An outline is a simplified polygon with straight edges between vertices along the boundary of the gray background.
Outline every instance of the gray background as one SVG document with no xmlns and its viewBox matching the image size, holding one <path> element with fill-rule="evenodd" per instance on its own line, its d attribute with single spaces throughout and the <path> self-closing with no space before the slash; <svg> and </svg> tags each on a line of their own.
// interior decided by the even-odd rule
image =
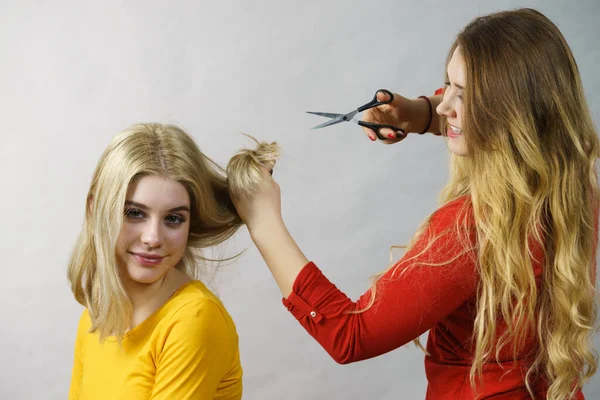
<svg viewBox="0 0 600 400">
<path fill-rule="evenodd" d="M 323 121 L 304 110 L 345 112 L 370 100 L 377 88 L 388 88 L 409 97 L 431 93 L 442 84 L 445 55 L 457 31 L 478 14 L 524 5 L 536 7 L 555 21 L 568 40 L 578 62 L 594 120 L 600 121 L 599 36 L 600 7 L 598 1 L 391 1 L 127 1 L 82 2 L 74 1 L 2 1 L 0 8 L 0 108 L 1 112 L 0 223 L 0 399 L 65 399 L 68 390 L 76 325 L 82 309 L 73 299 L 65 278 L 66 263 L 82 222 L 85 195 L 96 161 L 112 136 L 135 121 L 161 121 L 181 124 L 192 134 L 205 152 L 223 166 L 235 150 L 249 143 L 239 132 L 279 142 L 285 151 L 275 175 L 282 188 L 284 218 L 300 246 L 349 297 L 356 298 L 369 287 L 369 276 L 387 267 L 390 245 L 406 243 L 420 221 L 436 207 L 437 194 L 446 180 L 448 155 L 442 138 L 415 135 L 393 147 L 370 142 L 356 125 L 344 124 L 317 132 L 307 129 Z M 426 385 L 421 351 L 410 345 L 375 359 L 346 366 L 336 365 L 281 305 L 279 291 L 244 229 L 220 251 L 226 256 L 248 247 L 242 259 L 222 269 L 211 281 L 235 320 L 240 337 L 246 399 L 423 399 Z M 588 398 L 600 398 L 600 376 L 584 388 Z"/>
</svg>

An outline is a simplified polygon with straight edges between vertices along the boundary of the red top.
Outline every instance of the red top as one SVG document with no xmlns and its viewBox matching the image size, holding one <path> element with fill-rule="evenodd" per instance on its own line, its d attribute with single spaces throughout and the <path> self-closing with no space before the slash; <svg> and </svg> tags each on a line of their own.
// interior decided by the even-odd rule
<svg viewBox="0 0 600 400">
<path fill-rule="evenodd" d="M 475 251 L 471 247 L 465 251 L 465 244 L 460 241 L 454 232 L 459 213 L 469 200 L 466 196 L 448 203 L 435 212 L 422 236 L 397 264 L 397 269 L 388 271 L 378 282 L 376 301 L 370 309 L 361 313 L 348 315 L 348 311 L 364 309 L 369 302 L 370 290 L 354 303 L 330 282 L 311 261 L 304 267 L 294 282 L 293 291 L 283 303 L 299 322 L 324 348 L 336 362 L 344 364 L 371 358 L 398 348 L 429 330 L 425 368 L 428 384 L 426 399 L 475 399 L 469 380 L 469 373 L 474 350 L 471 341 L 476 310 L 475 305 L 479 279 Z M 483 367 L 483 385 L 478 387 L 480 399 L 494 398 L 511 399 L 529 399 L 524 378 L 538 339 L 533 335 L 518 353 L 513 363 L 512 342 L 504 346 L 497 359 L 493 356 Z M 542 247 L 531 243 L 532 261 L 538 286 L 541 278 Z M 474 245 L 476 238 L 471 207 L 465 216 L 469 229 L 470 245 Z M 542 378 L 533 385 L 537 398 L 545 398 L 544 388 L 548 386 Z M 442 266 L 418 266 L 406 269 L 414 264 L 444 262 L 453 259 L 450 263 Z M 506 331 L 506 324 L 499 319 L 497 326 L 497 338 Z M 430 239 L 439 237 L 427 251 L 419 255 Z M 580 391 L 575 398 L 584 399 Z"/>
</svg>

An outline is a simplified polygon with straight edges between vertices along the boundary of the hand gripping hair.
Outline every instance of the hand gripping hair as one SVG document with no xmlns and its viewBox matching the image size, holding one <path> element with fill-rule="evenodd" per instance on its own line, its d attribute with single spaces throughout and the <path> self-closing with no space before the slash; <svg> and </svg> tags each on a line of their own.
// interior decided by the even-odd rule
<svg viewBox="0 0 600 400">
<path fill-rule="evenodd" d="M 227 173 L 229 190 L 232 196 L 237 197 L 252 194 L 257 188 L 263 176 L 264 170 L 267 167 L 272 175 L 274 165 L 281 154 L 279 146 L 276 142 L 269 143 L 265 142 L 260 142 L 251 136 L 246 135 L 256 143 L 256 148 L 252 149 L 242 149 L 237 154 L 232 157 L 227 166 Z"/>
</svg>

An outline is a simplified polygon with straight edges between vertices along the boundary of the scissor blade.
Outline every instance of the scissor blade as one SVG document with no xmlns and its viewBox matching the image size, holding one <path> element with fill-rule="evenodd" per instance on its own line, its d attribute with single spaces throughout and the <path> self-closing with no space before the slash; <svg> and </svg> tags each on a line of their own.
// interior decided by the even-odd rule
<svg viewBox="0 0 600 400">
<path fill-rule="evenodd" d="M 342 114 L 330 113 L 316 112 L 306 111 L 307 113 L 324 117 L 331 118 L 336 118 L 341 117 L 344 115 Z"/>
<path fill-rule="evenodd" d="M 337 119 L 337 118 L 325 122 L 310 129 L 318 129 L 326 127 L 332 125 L 337 124 L 344 121 L 342 120 L 344 119 Z"/>
</svg>

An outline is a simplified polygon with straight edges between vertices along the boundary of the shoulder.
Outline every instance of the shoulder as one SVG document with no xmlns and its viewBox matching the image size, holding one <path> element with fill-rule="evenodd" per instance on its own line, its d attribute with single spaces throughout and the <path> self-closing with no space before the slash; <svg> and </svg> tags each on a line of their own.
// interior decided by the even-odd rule
<svg viewBox="0 0 600 400">
<path fill-rule="evenodd" d="M 78 331 L 80 334 L 83 333 L 87 333 L 90 329 L 92 325 L 91 317 L 87 308 L 85 308 L 81 314 L 79 321 L 78 327 Z"/>
<path fill-rule="evenodd" d="M 430 229 L 438 234 L 442 234 L 446 231 L 452 230 L 453 231 L 465 229 L 469 230 L 475 227 L 474 215 L 470 196 L 466 195 L 450 201 L 444 204 L 431 214 L 429 221 Z"/>
<path fill-rule="evenodd" d="M 169 336 L 175 335 L 192 336 L 200 339 L 212 336 L 228 337 L 237 339 L 235 324 L 221 301 L 200 281 L 192 281 L 180 288 L 162 310 L 161 327 L 163 332 L 169 332 Z"/>
<path fill-rule="evenodd" d="M 432 217 L 436 217 L 437 219 L 454 218 L 463 213 L 472 214 L 472 205 L 470 196 L 466 195 L 459 197 L 444 204 L 437 209 L 432 215 Z"/>
<path fill-rule="evenodd" d="M 154 329 L 152 335 L 157 354 L 157 359 L 161 363 L 176 359 L 182 363 L 188 362 L 197 364 L 202 363 L 204 359 L 219 356 L 220 362 L 226 364 L 232 362 L 239 350 L 239 340 L 234 322 L 221 302 L 200 282 L 194 281 L 187 284 L 177 292 L 161 311 L 164 314 Z"/>
<path fill-rule="evenodd" d="M 215 294 L 208 289 L 201 281 L 195 280 L 187 283 L 177 290 L 168 303 L 167 312 L 174 317 L 179 317 L 187 315 L 197 315 L 202 311 L 208 313 L 222 314 L 225 319 L 230 318 L 228 313 L 225 307 Z"/>
<path fill-rule="evenodd" d="M 76 336 L 76 344 L 80 347 L 85 345 L 87 336 L 90 335 L 90 330 L 92 326 L 92 322 L 90 317 L 89 312 L 86 307 L 83 311 L 79 319 Z"/>
<path fill-rule="evenodd" d="M 424 227 L 419 231 L 414 247 L 406 254 L 419 255 L 428 262 L 435 263 L 457 260 L 466 261 L 462 256 L 474 257 L 477 239 L 476 228 L 470 196 L 462 196 L 444 204 L 431 214 Z"/>
</svg>

